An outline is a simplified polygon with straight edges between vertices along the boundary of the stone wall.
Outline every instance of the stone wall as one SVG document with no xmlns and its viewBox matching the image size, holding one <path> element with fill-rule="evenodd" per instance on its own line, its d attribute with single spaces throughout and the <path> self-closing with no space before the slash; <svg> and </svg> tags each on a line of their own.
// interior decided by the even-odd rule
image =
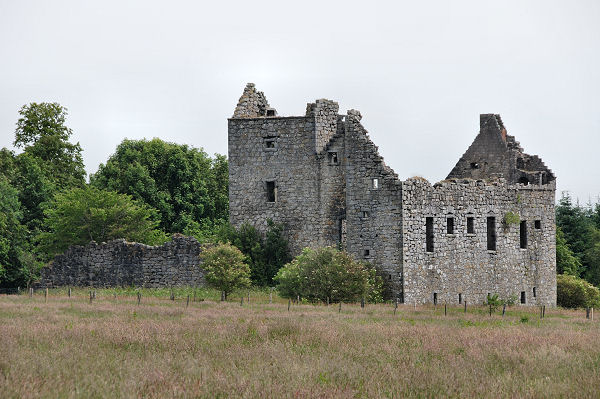
<svg viewBox="0 0 600 399">
<path fill-rule="evenodd" d="M 149 287 L 194 286 L 204 285 L 204 274 L 199 256 L 201 251 L 201 245 L 195 238 L 177 235 L 172 240 L 161 246 L 150 246 L 142 244 L 126 242 L 122 239 L 100 244 L 93 242 L 85 246 L 72 246 L 64 254 L 56 256 L 50 264 L 42 269 L 40 287 L 70 286 L 114 287 L 123 286 Z"/>
<path fill-rule="evenodd" d="M 444 181 L 433 186 L 423 179 L 410 179 L 403 182 L 402 195 L 405 301 L 409 303 L 433 302 L 435 292 L 439 303 L 458 304 L 460 299 L 479 305 L 485 301 L 488 293 L 497 294 L 502 298 L 525 293 L 526 304 L 556 305 L 556 283 L 554 191 L 554 184 L 539 186 L 516 184 L 511 185 L 502 180 L 494 183 L 474 180 Z M 526 222 L 527 238 L 527 248 L 520 248 L 520 223 L 506 224 L 502 221 L 509 211 L 519 216 L 520 220 Z M 496 251 L 487 250 L 487 217 L 496 217 Z M 434 225 L 433 252 L 426 252 L 426 217 L 433 217 Z M 467 217 L 474 217 L 474 234 L 467 234 Z M 447 234 L 447 220 L 454 217 L 454 234 Z"/>
</svg>

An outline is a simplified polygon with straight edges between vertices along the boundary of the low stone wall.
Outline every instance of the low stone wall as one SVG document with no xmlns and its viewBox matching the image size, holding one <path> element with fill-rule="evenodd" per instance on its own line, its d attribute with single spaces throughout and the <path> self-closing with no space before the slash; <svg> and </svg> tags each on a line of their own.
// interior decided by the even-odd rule
<svg viewBox="0 0 600 399">
<path fill-rule="evenodd" d="M 85 246 L 72 246 L 64 254 L 56 256 L 54 260 L 42 269 L 41 278 L 39 285 L 43 287 L 70 286 L 112 287 L 125 286 L 150 287 L 193 286 L 204 285 L 204 272 L 201 268 L 201 261 L 199 257 L 201 250 L 201 245 L 195 238 L 177 235 L 172 240 L 161 246 L 152 246 L 136 243 L 131 243 L 122 239 L 100 244 L 92 242 Z"/>
</svg>

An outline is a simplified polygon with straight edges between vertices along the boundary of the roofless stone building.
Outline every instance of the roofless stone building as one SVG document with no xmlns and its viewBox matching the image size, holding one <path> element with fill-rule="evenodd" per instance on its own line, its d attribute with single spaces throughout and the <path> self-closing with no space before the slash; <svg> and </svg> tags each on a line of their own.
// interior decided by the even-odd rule
<svg viewBox="0 0 600 399">
<path fill-rule="evenodd" d="M 413 178 L 402 181 L 384 162 L 360 121 L 360 112 L 352 110 L 341 116 L 337 102 L 321 99 L 307 105 L 304 116 L 280 117 L 253 84 L 247 84 L 228 126 L 230 220 L 236 227 L 246 222 L 264 231 L 268 219 L 284 223 L 293 253 L 298 254 L 303 247 L 341 246 L 356 258 L 373 263 L 401 301 L 409 303 L 482 303 L 490 292 L 506 297 L 516 294 L 523 304 L 556 305 L 555 212 L 555 177 L 538 156 L 525 154 L 514 137 L 509 135 L 499 115 L 483 113 L 480 117 L 480 130 L 474 141 L 444 181 L 432 185 L 423 178 Z"/>
</svg>

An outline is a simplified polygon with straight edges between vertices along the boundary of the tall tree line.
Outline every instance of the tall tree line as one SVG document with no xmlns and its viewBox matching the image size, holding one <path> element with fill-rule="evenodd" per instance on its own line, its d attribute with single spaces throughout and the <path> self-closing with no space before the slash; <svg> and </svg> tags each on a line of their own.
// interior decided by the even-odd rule
<svg viewBox="0 0 600 399">
<path fill-rule="evenodd" d="M 595 286 L 600 286 L 600 202 L 590 203 L 583 206 L 573 201 L 568 193 L 564 193 L 558 203 L 556 210 L 557 240 L 557 274 L 568 274 L 583 278 Z"/>
</svg>

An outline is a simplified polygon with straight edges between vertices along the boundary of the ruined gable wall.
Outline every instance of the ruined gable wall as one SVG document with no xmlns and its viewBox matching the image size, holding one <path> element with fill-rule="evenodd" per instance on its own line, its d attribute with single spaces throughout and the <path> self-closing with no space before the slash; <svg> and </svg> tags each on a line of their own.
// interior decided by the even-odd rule
<svg viewBox="0 0 600 399">
<path fill-rule="evenodd" d="M 374 264 L 390 285 L 394 295 L 401 295 L 402 287 L 402 265 L 401 202 L 402 188 L 401 183 L 391 169 L 385 165 L 375 146 L 369 138 L 365 129 L 360 123 L 360 114 L 356 111 L 349 111 L 346 120 L 345 146 L 346 150 L 346 186 L 347 251 L 357 259 L 363 259 Z M 378 189 L 373 188 L 373 178 L 378 178 Z M 365 255 L 367 249 L 369 254 Z"/>
<path fill-rule="evenodd" d="M 152 287 L 189 286 L 204 285 L 204 274 L 199 256 L 201 251 L 201 245 L 194 237 L 174 236 L 172 240 L 161 246 L 150 246 L 142 244 L 126 242 L 122 239 L 100 244 L 93 242 L 85 246 L 72 246 L 64 254 L 56 256 L 50 264 L 42 269 L 40 287 L 68 286 L 116 287 L 121 286 Z"/>
<path fill-rule="evenodd" d="M 554 184 L 538 186 L 511 185 L 503 181 L 494 184 L 471 180 L 464 183 L 443 182 L 433 187 L 426 180 L 410 179 L 402 184 L 404 245 L 404 285 L 406 302 L 429 303 L 433 301 L 433 293 L 437 291 L 438 303 L 458 304 L 458 293 L 470 303 L 481 304 L 486 300 L 487 292 L 505 297 L 525 291 L 527 304 L 556 305 L 556 281 Z M 505 214 L 510 211 L 519 214 L 521 219 L 527 221 L 528 249 L 520 249 L 519 225 L 512 224 L 505 227 L 502 222 Z M 487 216 L 496 216 L 497 251 L 487 251 Z M 434 253 L 426 253 L 426 220 L 427 216 L 434 217 Z M 468 213 L 475 217 L 475 234 L 466 234 Z M 446 235 L 446 217 L 454 216 L 455 234 Z M 541 229 L 535 230 L 534 220 L 541 220 Z M 533 298 L 533 287 L 536 287 L 536 298 Z"/>
<path fill-rule="evenodd" d="M 276 222 L 284 223 L 293 255 L 297 255 L 304 247 L 314 247 L 332 244 L 323 239 L 323 223 L 320 210 L 320 192 L 319 163 L 315 151 L 315 123 L 312 117 L 276 117 L 271 118 L 237 119 L 233 118 L 229 120 L 229 188 L 230 222 L 237 227 L 244 223 L 249 223 L 264 233 L 269 218 Z M 277 189 L 277 202 L 267 202 L 267 181 L 274 181 Z M 276 139 L 275 148 L 266 148 L 265 141 L 269 137 Z"/>
</svg>

